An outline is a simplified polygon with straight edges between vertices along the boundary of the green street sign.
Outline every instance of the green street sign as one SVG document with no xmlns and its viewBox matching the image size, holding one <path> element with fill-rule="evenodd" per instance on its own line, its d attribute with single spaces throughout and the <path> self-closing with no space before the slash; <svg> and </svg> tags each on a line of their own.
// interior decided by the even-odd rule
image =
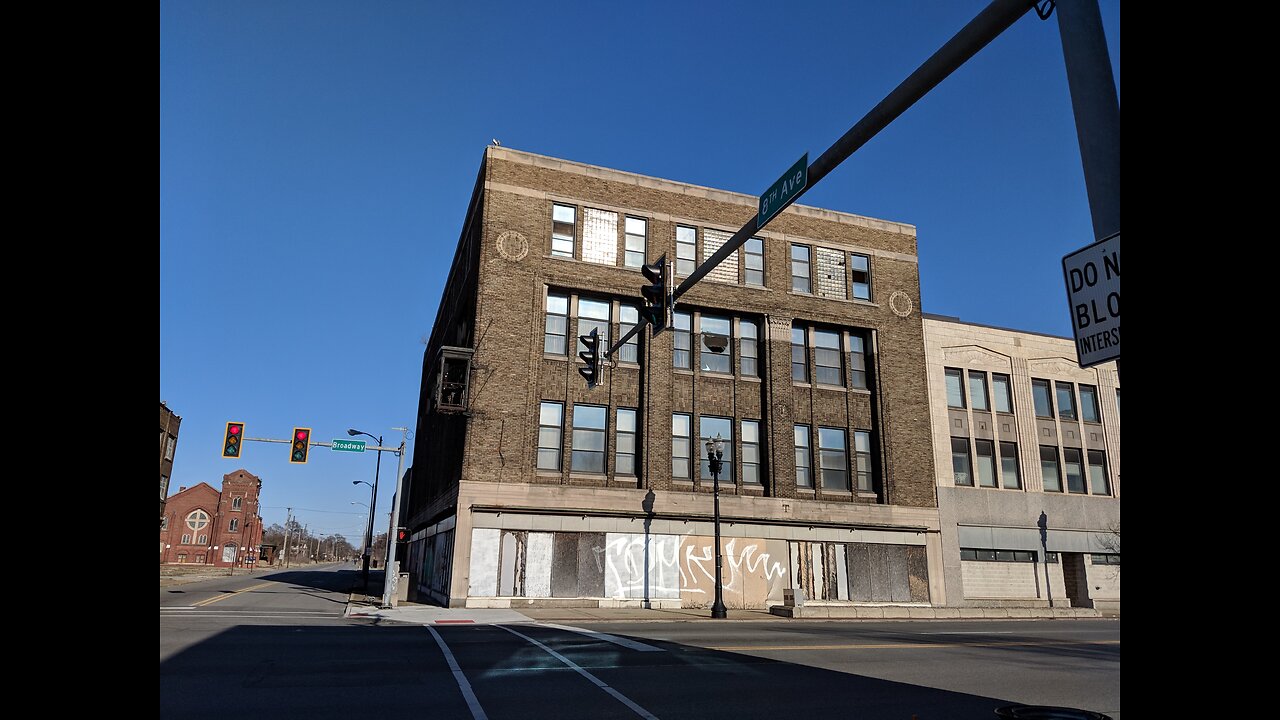
<svg viewBox="0 0 1280 720">
<path fill-rule="evenodd" d="M 360 440 L 333 439 L 331 447 L 331 451 L 344 452 L 352 452 L 361 453 L 365 452 L 366 441 Z"/>
<path fill-rule="evenodd" d="M 808 172 L 808 156 L 807 152 L 792 166 L 768 189 L 759 198 L 759 206 L 757 220 L 757 229 L 761 228 L 778 213 L 783 209 L 807 186 Z"/>
</svg>

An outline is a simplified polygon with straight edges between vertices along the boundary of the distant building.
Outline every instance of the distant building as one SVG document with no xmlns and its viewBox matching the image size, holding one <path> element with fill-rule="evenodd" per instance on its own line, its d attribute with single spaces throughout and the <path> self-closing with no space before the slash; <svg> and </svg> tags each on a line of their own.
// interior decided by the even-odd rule
<svg viewBox="0 0 1280 720">
<path fill-rule="evenodd" d="M 1120 602 L 1120 378 L 1115 362 L 1084 370 L 1078 366 L 1072 339 L 965 323 L 955 318 L 925 315 L 924 326 L 942 538 L 943 574 L 950 606 L 1057 606 L 1118 610 Z"/>
<path fill-rule="evenodd" d="M 242 469 L 224 476 L 221 492 L 204 482 L 190 488 L 180 488 L 179 492 L 169 497 L 161 522 L 160 537 L 160 564 L 208 564 L 223 567 L 253 565 L 259 562 L 263 528 L 259 510 L 259 495 L 262 483 L 258 477 Z"/>
<path fill-rule="evenodd" d="M 177 415 L 161 400 L 160 405 L 160 489 L 159 493 L 160 507 L 160 516 L 163 522 L 170 478 L 172 474 L 173 462 L 176 450 L 177 439 L 181 422 L 181 417 Z"/>
<path fill-rule="evenodd" d="M 672 287 L 718 250 L 757 209 L 755 197 L 490 146 L 485 153 L 424 359 L 413 467 L 401 522 L 412 532 L 405 559 L 414 597 L 455 606 L 707 606 L 713 590 L 712 478 L 703 448 L 708 436 L 724 441 L 724 469 L 720 475 L 725 601 L 730 608 L 779 605 L 790 588 L 817 602 L 945 605 L 920 297 L 914 226 L 800 205 L 791 206 L 680 299 L 669 329 L 650 340 L 648 328 L 620 351 L 595 388 L 580 378 L 579 336 L 597 330 L 607 347 L 639 322 L 641 266 L 664 255 L 674 267 Z"/>
</svg>

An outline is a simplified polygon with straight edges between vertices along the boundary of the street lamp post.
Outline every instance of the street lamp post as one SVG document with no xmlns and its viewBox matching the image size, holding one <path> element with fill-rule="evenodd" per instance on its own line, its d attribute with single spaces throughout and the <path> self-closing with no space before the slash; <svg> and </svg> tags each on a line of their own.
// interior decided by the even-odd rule
<svg viewBox="0 0 1280 720">
<path fill-rule="evenodd" d="M 376 437 L 371 434 L 352 428 L 348 430 L 348 435 L 353 437 L 363 435 L 377 441 L 378 447 L 374 482 L 372 486 L 372 494 L 370 506 L 370 513 L 362 565 L 362 576 L 364 591 L 367 596 L 368 592 L 370 557 L 372 543 L 372 526 L 374 514 L 374 508 L 376 504 L 377 487 L 380 470 L 380 464 L 382 441 L 382 436 Z M 353 485 L 363 482 L 368 483 L 364 481 L 353 481 Z"/>
<path fill-rule="evenodd" d="M 725 619 L 727 615 L 722 593 L 722 563 L 720 533 L 719 489 L 718 480 L 719 474 L 722 468 L 723 446 L 723 440 L 718 433 L 714 439 L 707 439 L 705 444 L 709 467 L 713 477 L 714 538 L 715 550 L 715 563 L 714 602 L 711 609 L 711 619 Z"/>
<path fill-rule="evenodd" d="M 368 589 L 368 577 L 371 553 L 371 532 L 374 510 L 374 504 L 376 501 L 376 486 L 371 484 L 366 481 L 357 480 L 353 481 L 353 485 L 363 484 L 368 485 L 371 489 L 371 502 L 366 506 L 369 510 L 369 516 L 366 530 L 363 557 L 363 566 L 362 571 L 364 591 L 367 595 Z M 353 505 L 364 505 L 366 504 L 352 501 Z"/>
</svg>

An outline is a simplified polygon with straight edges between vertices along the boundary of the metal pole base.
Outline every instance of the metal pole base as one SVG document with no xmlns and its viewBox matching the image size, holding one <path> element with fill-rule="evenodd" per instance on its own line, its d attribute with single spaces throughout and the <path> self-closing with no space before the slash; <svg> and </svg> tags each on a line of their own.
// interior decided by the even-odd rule
<svg viewBox="0 0 1280 720">
<path fill-rule="evenodd" d="M 725 607 L 721 606 L 713 606 L 711 610 L 711 618 L 716 619 L 727 619 L 727 612 Z"/>
</svg>

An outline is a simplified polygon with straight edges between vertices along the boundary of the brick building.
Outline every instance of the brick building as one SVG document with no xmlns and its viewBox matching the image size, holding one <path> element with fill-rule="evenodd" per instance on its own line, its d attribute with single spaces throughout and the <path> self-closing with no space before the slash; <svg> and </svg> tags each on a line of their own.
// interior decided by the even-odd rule
<svg viewBox="0 0 1280 720">
<path fill-rule="evenodd" d="M 176 448 L 177 439 L 182 418 L 168 408 L 165 402 L 160 401 L 160 487 L 159 494 L 161 523 L 165 514 L 165 507 Z"/>
<path fill-rule="evenodd" d="M 413 598 L 458 606 L 602 605 L 703 606 L 712 602 L 713 572 L 711 479 L 702 448 L 705 437 L 725 440 L 725 467 L 720 476 L 724 598 L 730 608 L 781 604 L 785 588 L 802 589 L 811 601 L 946 605 L 920 304 L 915 229 L 907 225 L 797 205 L 789 208 L 679 300 L 672 328 L 621 349 L 599 386 L 589 389 L 578 373 L 578 336 L 597 328 L 609 344 L 637 321 L 642 264 L 666 254 L 679 282 L 755 214 L 757 198 L 489 146 L 484 156 L 424 360 L 413 469 L 402 522 L 413 532 L 405 558 Z"/>
<path fill-rule="evenodd" d="M 1120 610 L 1120 383 L 1115 362 L 1084 370 L 1078 366 L 1072 339 L 964 323 L 955 318 L 927 315 L 924 323 L 943 542 L 943 575 L 950 604 L 969 606 L 1057 606 Z"/>
<path fill-rule="evenodd" d="M 165 515 L 161 518 L 160 541 L 160 563 L 165 564 L 210 564 L 223 567 L 250 565 L 256 563 L 262 538 L 262 523 L 259 511 L 259 495 L 262 483 L 258 477 L 242 469 L 224 476 L 221 492 L 204 482 L 190 488 L 182 488 L 168 499 Z"/>
</svg>

